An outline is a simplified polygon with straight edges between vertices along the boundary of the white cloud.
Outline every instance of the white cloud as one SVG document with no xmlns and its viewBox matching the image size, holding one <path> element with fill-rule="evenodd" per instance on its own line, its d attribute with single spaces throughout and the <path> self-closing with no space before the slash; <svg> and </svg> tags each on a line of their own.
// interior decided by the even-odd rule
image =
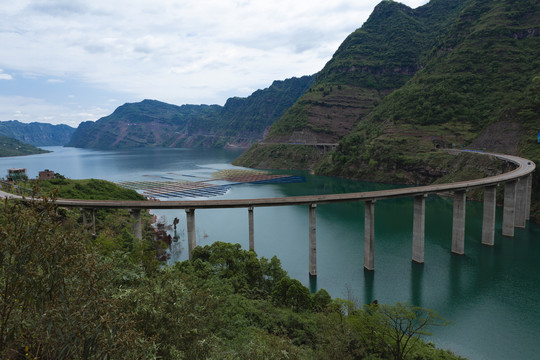
<svg viewBox="0 0 540 360">
<path fill-rule="evenodd" d="M 9 74 L 5 74 L 1 68 L 0 71 L 0 80 L 11 80 L 14 78 Z"/>
<path fill-rule="evenodd" d="M 82 109 L 79 107 L 71 108 L 67 106 L 50 103 L 38 98 L 34 98 L 18 96 L 0 96 L 0 120 L 18 120 L 25 123 L 36 122 L 45 122 L 57 124 L 62 123 L 76 128 L 81 121 L 95 120 L 108 114 L 108 109 L 97 107 L 91 107 L 87 109 Z"/>
<path fill-rule="evenodd" d="M 347 35 L 362 25 L 379 0 L 356 1 L 352 0 L 319 1 L 309 0 L 248 0 L 229 1 L 207 0 L 156 0 L 151 2 L 144 0 L 19 0 L 0 8 L 0 66 L 12 72 L 31 73 L 47 78 L 52 82 L 75 78 L 94 87 L 119 94 L 118 99 L 122 102 L 151 98 L 177 104 L 188 103 L 223 103 L 230 96 L 245 96 L 259 88 L 269 86 L 273 80 L 316 73 L 321 69 Z M 406 0 L 406 4 L 415 7 L 426 2 L 421 0 Z M 9 75 L 0 72 L 0 79 L 7 79 Z"/>
</svg>

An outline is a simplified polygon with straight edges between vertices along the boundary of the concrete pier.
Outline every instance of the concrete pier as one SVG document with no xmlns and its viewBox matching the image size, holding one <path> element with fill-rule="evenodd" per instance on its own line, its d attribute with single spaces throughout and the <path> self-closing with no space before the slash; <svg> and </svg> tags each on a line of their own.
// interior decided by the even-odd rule
<svg viewBox="0 0 540 360">
<path fill-rule="evenodd" d="M 534 175 L 530 174 L 526 176 L 527 182 L 527 186 L 526 205 L 525 216 L 527 222 L 530 218 L 531 208 L 532 187 L 532 178 L 533 176 Z"/>
<path fill-rule="evenodd" d="M 317 276 L 317 267 L 316 244 L 316 204 L 311 204 L 309 207 L 309 276 Z"/>
<path fill-rule="evenodd" d="M 195 209 L 185 209 L 186 215 L 187 226 L 188 248 L 188 254 L 190 261 L 191 259 L 193 249 L 196 247 L 196 241 L 195 218 Z"/>
<path fill-rule="evenodd" d="M 132 220 L 132 232 L 134 236 L 137 240 L 142 240 L 142 229 L 141 214 L 141 210 L 139 209 L 131 209 L 130 212 Z"/>
<path fill-rule="evenodd" d="M 249 207 L 248 209 L 248 213 L 249 233 L 249 250 L 253 251 L 255 250 L 254 243 L 254 220 L 253 207 Z"/>
<path fill-rule="evenodd" d="M 505 184 L 504 204 L 503 211 L 503 220 L 502 235 L 512 237 L 514 236 L 515 212 L 516 198 L 516 193 L 517 181 L 513 179 Z"/>
<path fill-rule="evenodd" d="M 364 245 L 364 268 L 367 270 L 374 270 L 374 208 L 375 200 L 370 200 L 365 202 L 365 222 Z"/>
<path fill-rule="evenodd" d="M 465 226 L 466 204 L 466 190 L 459 190 L 454 192 L 453 217 L 452 245 L 452 253 L 463 255 L 464 253 Z"/>
<path fill-rule="evenodd" d="M 424 253 L 425 231 L 425 199 L 427 195 L 419 195 L 414 197 L 414 209 L 413 236 L 412 257 L 412 261 L 418 263 L 424 263 Z"/>
<path fill-rule="evenodd" d="M 83 229 L 86 230 L 91 227 L 92 229 L 92 234 L 96 235 L 95 220 L 95 209 L 91 208 L 81 208 L 82 215 L 83 221 Z M 89 226 L 88 223 L 87 215 L 89 213 L 91 213 L 91 223 Z"/>
<path fill-rule="evenodd" d="M 483 215 L 482 236 L 482 244 L 492 246 L 494 245 L 495 226 L 496 214 L 496 195 L 497 185 L 493 185 L 484 187 Z"/>
<path fill-rule="evenodd" d="M 526 211 L 527 203 L 526 199 L 527 193 L 527 178 L 519 178 L 516 187 L 516 197 L 515 218 L 515 222 L 514 226 L 520 228 L 525 228 L 526 224 Z"/>
</svg>

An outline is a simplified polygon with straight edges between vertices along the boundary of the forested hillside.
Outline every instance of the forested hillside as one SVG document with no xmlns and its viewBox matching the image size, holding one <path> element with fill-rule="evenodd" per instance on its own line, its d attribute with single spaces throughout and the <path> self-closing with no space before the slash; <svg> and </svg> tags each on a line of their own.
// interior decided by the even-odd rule
<svg viewBox="0 0 540 360">
<path fill-rule="evenodd" d="M 90 148 L 125 148 L 150 146 L 173 147 L 246 147 L 263 138 L 265 130 L 275 121 L 309 88 L 313 81 L 313 77 L 305 76 L 275 82 L 267 89 L 257 91 L 246 98 L 229 98 L 224 106 L 212 105 L 172 105 L 153 100 L 145 100 L 139 103 L 125 104 L 116 109 L 114 113 L 95 122 L 85 122 L 80 125 L 67 146 Z"/>
<path fill-rule="evenodd" d="M 44 150 L 28 144 L 22 142 L 16 139 L 0 135 L 0 157 L 18 156 L 34 154 L 45 153 L 49 151 Z"/>
<path fill-rule="evenodd" d="M 36 146 L 62 146 L 68 143 L 72 135 L 75 131 L 75 128 L 62 124 L 58 125 L 54 125 L 46 123 L 40 123 L 36 122 L 30 123 L 22 123 L 16 120 L 12 120 L 8 121 L 0 121 L 0 135 L 2 135 L 14 138 L 28 144 Z"/>
</svg>

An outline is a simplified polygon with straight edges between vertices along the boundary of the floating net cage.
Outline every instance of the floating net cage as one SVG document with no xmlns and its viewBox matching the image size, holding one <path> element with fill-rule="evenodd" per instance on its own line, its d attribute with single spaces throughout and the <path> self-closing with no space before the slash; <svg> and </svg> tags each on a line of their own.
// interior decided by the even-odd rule
<svg viewBox="0 0 540 360">
<path fill-rule="evenodd" d="M 296 176 L 281 174 L 270 174 L 270 172 L 238 169 L 227 169 L 212 173 L 210 178 L 207 178 L 193 175 L 169 173 L 169 175 L 200 179 L 192 181 L 182 180 L 167 176 L 144 175 L 144 177 L 153 178 L 157 180 L 125 181 L 118 182 L 117 184 L 125 188 L 134 190 L 149 198 L 162 198 L 166 199 L 173 198 L 191 198 L 210 197 L 224 195 L 231 187 L 235 185 L 251 183 L 252 184 L 291 183 L 304 182 L 306 179 L 300 176 Z"/>
</svg>

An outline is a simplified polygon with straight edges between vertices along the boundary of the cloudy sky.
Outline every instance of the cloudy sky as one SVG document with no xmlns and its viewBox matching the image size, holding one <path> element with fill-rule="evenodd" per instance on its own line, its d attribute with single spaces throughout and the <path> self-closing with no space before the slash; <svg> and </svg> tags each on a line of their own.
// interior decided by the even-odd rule
<svg viewBox="0 0 540 360">
<path fill-rule="evenodd" d="M 313 74 L 320 70 L 331 57 L 345 37 L 363 24 L 379 0 L 103 0 L 15 0 L 0 3 L 0 121 L 11 120 L 62 123 L 76 127 L 81 121 L 94 120 L 107 115 L 123 103 L 154 99 L 174 104 L 223 104 L 228 97 L 250 95 L 253 91 L 267 87 L 275 80 Z M 415 8 L 428 0 L 402 0 L 401 2 Z"/>
</svg>

